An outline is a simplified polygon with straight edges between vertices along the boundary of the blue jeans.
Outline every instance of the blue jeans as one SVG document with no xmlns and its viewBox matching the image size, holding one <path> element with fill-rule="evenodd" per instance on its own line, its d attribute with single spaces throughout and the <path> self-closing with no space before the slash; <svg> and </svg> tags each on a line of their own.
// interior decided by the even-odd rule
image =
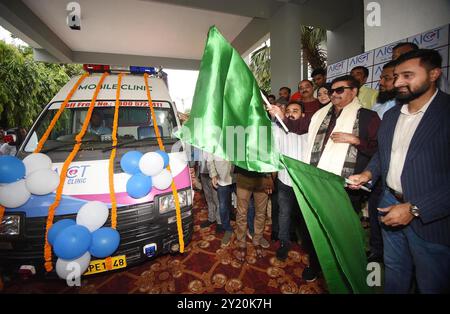
<svg viewBox="0 0 450 314">
<path fill-rule="evenodd" d="M 219 202 L 219 210 L 221 222 L 222 226 L 225 231 L 231 231 L 233 230 L 230 223 L 231 201 L 232 192 L 233 188 L 232 185 L 225 186 L 221 186 L 219 184 L 217 190 Z"/>
<path fill-rule="evenodd" d="M 253 194 L 250 199 L 249 204 L 247 215 L 247 221 L 248 229 L 251 234 L 254 234 L 254 226 L 255 212 L 254 199 Z"/>
<path fill-rule="evenodd" d="M 391 228 L 382 224 L 382 232 L 384 244 L 385 286 L 385 293 L 409 293 L 412 285 L 413 278 L 415 277 L 418 289 L 420 293 L 450 293 L 450 247 L 445 245 L 428 242 L 419 237 L 415 232 L 410 225 L 399 228 Z M 387 190 L 383 193 L 381 201 L 378 207 L 385 208 L 399 203 L 391 193 Z"/>
<path fill-rule="evenodd" d="M 298 203 L 294 192 L 293 188 L 288 186 L 284 184 L 279 180 L 277 180 L 278 196 L 279 213 L 278 222 L 279 226 L 278 235 L 279 240 L 285 245 L 289 246 L 290 242 L 291 218 L 291 214 L 294 210 L 299 211 Z"/>
</svg>

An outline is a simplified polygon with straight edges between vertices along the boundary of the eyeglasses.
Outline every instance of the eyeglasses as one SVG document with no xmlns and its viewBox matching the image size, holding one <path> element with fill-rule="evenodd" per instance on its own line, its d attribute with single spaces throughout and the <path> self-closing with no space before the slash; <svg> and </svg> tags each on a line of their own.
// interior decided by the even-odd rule
<svg viewBox="0 0 450 314">
<path fill-rule="evenodd" d="M 335 92 L 339 95 L 343 93 L 345 90 L 346 89 L 353 89 L 353 87 L 345 86 L 341 86 L 343 87 L 339 87 L 335 89 L 331 89 L 328 91 L 328 95 L 330 96 Z"/>
</svg>

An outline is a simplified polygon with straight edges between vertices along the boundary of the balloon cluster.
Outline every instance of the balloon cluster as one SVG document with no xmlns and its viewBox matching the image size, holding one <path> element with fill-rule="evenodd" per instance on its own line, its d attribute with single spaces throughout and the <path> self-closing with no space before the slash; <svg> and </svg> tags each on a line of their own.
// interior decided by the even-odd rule
<svg viewBox="0 0 450 314">
<path fill-rule="evenodd" d="M 14 208 L 22 206 L 28 201 L 32 194 L 37 195 L 45 195 L 51 193 L 58 187 L 60 180 L 59 175 L 51 169 L 52 163 L 51 159 L 47 155 L 40 153 L 34 153 L 25 157 L 23 161 L 16 157 L 12 156 L 0 156 L 0 205 L 9 208 Z"/>
<path fill-rule="evenodd" d="M 67 265 L 74 262 L 80 266 L 80 276 L 87 270 L 92 256 L 99 258 L 104 258 L 113 254 L 117 249 L 120 243 L 120 235 L 115 229 L 107 227 L 102 227 L 108 219 L 109 211 L 107 206 L 103 202 L 95 201 L 91 201 L 81 207 L 76 217 L 76 221 L 72 219 L 62 219 L 55 223 L 50 229 L 47 236 L 48 241 L 53 247 L 54 252 L 58 259 L 56 265 L 56 272 L 60 278 L 65 279 L 73 269 Z"/>
<path fill-rule="evenodd" d="M 149 194 L 153 186 L 159 190 L 164 190 L 170 187 L 173 178 L 169 170 L 165 169 L 169 164 L 169 154 L 159 150 L 154 152 L 150 152 L 143 154 L 138 151 L 130 151 L 123 155 L 120 162 L 122 170 L 128 174 L 132 175 L 127 182 L 126 186 L 126 190 L 129 196 L 136 199 L 142 198 Z"/>
</svg>

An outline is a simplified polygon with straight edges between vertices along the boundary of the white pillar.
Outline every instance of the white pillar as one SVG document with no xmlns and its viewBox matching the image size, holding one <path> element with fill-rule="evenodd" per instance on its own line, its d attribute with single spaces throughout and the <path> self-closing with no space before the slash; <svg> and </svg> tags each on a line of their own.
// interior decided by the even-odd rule
<svg viewBox="0 0 450 314">
<path fill-rule="evenodd" d="M 269 20 L 271 48 L 271 83 L 272 93 L 278 97 L 278 91 L 280 87 L 285 86 L 290 87 L 293 94 L 297 89 L 298 83 L 301 79 L 302 75 L 301 70 L 301 40 L 300 31 L 299 8 L 297 5 L 286 3 Z"/>
</svg>

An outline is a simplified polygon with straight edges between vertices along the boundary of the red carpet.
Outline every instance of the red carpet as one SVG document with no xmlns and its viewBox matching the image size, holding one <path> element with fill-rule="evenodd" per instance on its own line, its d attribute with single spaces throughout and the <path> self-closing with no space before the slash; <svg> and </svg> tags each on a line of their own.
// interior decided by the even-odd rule
<svg viewBox="0 0 450 314">
<path fill-rule="evenodd" d="M 183 254 L 163 256 L 135 267 L 114 273 L 106 273 L 93 277 L 87 276 L 82 278 L 81 287 L 68 287 L 64 280 L 42 280 L 32 279 L 8 283 L 2 288 L 0 283 L 0 291 L 7 293 L 117 293 L 125 294 L 132 293 L 193 293 L 198 294 L 205 293 L 209 294 L 216 293 L 275 294 L 283 293 L 298 294 L 325 293 L 326 289 L 322 277 L 311 283 L 302 282 L 301 276 L 307 257 L 303 253 L 298 245 L 294 244 L 287 260 L 283 263 L 276 259 L 275 254 L 278 244 L 273 242 L 269 249 L 264 250 L 264 258 L 257 259 L 249 238 L 248 247 L 247 262 L 242 267 L 232 255 L 235 249 L 234 240 L 227 248 L 220 248 L 222 234 L 216 236 L 214 225 L 200 230 L 200 223 L 207 219 L 207 209 L 202 195 L 197 192 L 195 196 L 194 205 L 195 222 L 193 238 Z M 270 238 L 270 225 L 266 225 L 265 233 L 266 240 Z"/>
</svg>

